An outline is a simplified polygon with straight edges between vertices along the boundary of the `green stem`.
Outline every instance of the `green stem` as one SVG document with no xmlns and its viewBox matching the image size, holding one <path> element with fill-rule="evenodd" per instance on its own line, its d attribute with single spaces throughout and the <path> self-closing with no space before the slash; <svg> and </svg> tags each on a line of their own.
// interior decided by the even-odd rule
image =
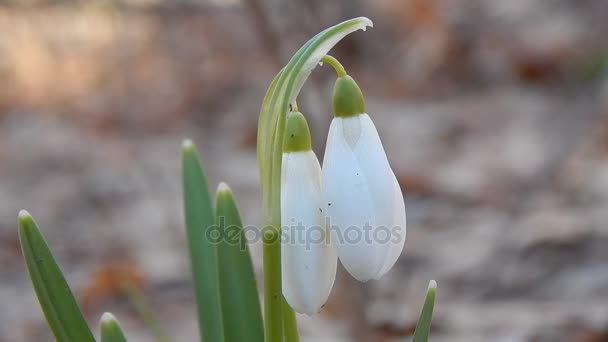
<svg viewBox="0 0 608 342">
<path fill-rule="evenodd" d="M 279 230 L 276 229 L 277 225 L 272 225 L 264 228 L 263 235 L 264 240 L 263 245 L 264 288 L 264 310 L 265 342 L 282 342 L 283 338 L 282 305 L 281 271 L 280 238 Z"/>
<path fill-rule="evenodd" d="M 329 55 L 326 55 L 320 59 L 322 63 L 326 63 L 332 66 L 336 72 L 338 76 L 339 77 L 346 76 L 346 72 L 344 68 L 340 62 L 335 58 L 334 57 Z"/>
<path fill-rule="evenodd" d="M 284 342 L 299 342 L 299 337 L 296 316 L 294 311 L 289 305 L 283 297 L 283 302 L 284 336 Z"/>
<path fill-rule="evenodd" d="M 270 169 L 272 186 L 271 193 L 262 195 L 269 195 L 272 199 L 268 207 L 264 208 L 266 223 L 263 229 L 263 251 L 264 281 L 264 316 L 265 338 L 265 342 L 283 342 L 282 288 L 280 231 L 281 223 L 280 192 L 281 164 L 283 141 L 285 129 L 285 115 L 279 115 L 275 129 L 275 136 L 281 138 L 272 141 L 273 155 Z"/>
</svg>

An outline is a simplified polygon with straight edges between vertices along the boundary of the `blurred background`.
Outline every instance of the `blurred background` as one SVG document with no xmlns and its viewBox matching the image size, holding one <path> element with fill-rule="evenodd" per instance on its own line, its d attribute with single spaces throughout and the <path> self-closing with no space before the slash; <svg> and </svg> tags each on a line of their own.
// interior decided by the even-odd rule
<svg viewBox="0 0 608 342">
<path fill-rule="evenodd" d="M 413 331 L 429 279 L 436 279 L 439 285 L 432 341 L 553 341 L 608 342 L 608 38 L 608 2 L 600 0 L 384 0 L 300 1 L 258 0 L 98 0 L 84 1 L 4 0 L 0 10 L 0 342 L 51 341 L 22 262 L 16 230 L 17 210 L 27 207 L 37 220 L 93 326 L 104 311 L 111 310 L 121 321 L 132 341 L 155 341 L 146 324 L 145 308 L 155 310 L 161 326 L 176 341 L 195 341 L 197 335 L 182 217 L 179 151 L 181 139 L 192 138 L 199 146 L 212 190 L 220 180 L 231 184 L 246 225 L 260 225 L 260 193 L 255 148 L 257 114 L 268 84 L 296 49 L 315 33 L 342 20 L 363 15 L 373 19 L 375 28 L 349 36 L 332 51 L 361 86 L 397 177 L 405 190 L 408 213 L 408 238 L 405 251 L 395 268 L 380 280 L 361 285 L 341 270 L 328 304 L 318 316 L 298 316 L 303 341 L 405 341 Z M 328 66 L 317 68 L 298 99 L 300 108 L 309 118 L 317 153 L 321 158 L 331 113 L 330 97 L 335 75 Z M 261 246 L 251 246 L 257 273 L 261 275 Z M 122 284 L 129 284 L 131 295 L 121 290 Z"/>
</svg>

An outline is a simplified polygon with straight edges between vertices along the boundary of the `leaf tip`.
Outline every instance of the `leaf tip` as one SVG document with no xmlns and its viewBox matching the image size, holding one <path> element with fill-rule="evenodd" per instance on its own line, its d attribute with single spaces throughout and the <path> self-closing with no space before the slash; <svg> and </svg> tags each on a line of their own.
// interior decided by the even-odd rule
<svg viewBox="0 0 608 342">
<path fill-rule="evenodd" d="M 27 210 L 23 209 L 21 210 L 20 210 L 18 214 L 18 218 L 19 220 L 23 220 L 26 219 L 31 218 L 31 215 Z"/>
<path fill-rule="evenodd" d="M 116 318 L 112 313 L 108 312 L 104 312 L 101 317 L 100 322 L 102 324 L 106 323 L 110 323 L 116 321 Z"/>
<path fill-rule="evenodd" d="M 229 187 L 227 183 L 223 182 L 220 182 L 217 188 L 217 194 L 226 192 L 230 193 L 232 192 L 230 187 Z"/>
<path fill-rule="evenodd" d="M 434 280 L 430 280 L 428 287 L 428 290 L 435 290 L 437 287 L 437 282 Z"/>
<path fill-rule="evenodd" d="M 19 211 L 17 221 L 18 221 L 19 229 L 20 232 L 27 227 L 30 226 L 33 221 L 33 218 L 30 213 L 26 210 L 23 209 Z"/>
<path fill-rule="evenodd" d="M 190 139 L 184 139 L 182 142 L 182 143 L 181 147 L 183 151 L 190 150 L 194 148 L 194 144 L 192 140 Z"/>
</svg>

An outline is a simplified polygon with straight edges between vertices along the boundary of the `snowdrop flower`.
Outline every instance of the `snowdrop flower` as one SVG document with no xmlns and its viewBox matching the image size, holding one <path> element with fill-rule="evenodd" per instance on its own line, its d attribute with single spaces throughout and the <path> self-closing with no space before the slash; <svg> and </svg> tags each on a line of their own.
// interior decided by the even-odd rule
<svg viewBox="0 0 608 342">
<path fill-rule="evenodd" d="M 333 103 L 334 118 L 330 127 L 323 163 L 323 188 L 326 212 L 330 219 L 331 242 L 336 245 L 340 261 L 351 275 L 360 281 L 380 278 L 395 264 L 403 248 L 406 235 L 406 216 L 403 196 L 395 176 L 391 168 L 374 124 L 365 110 L 365 106 L 361 90 L 350 76 L 343 74 L 337 79 L 334 90 Z"/>
<path fill-rule="evenodd" d="M 316 156 L 311 149 L 310 132 L 304 116 L 298 112 L 290 112 L 287 117 L 286 130 L 282 160 L 281 191 L 281 258 L 283 294 L 290 306 L 297 312 L 311 315 L 318 312 L 327 299 L 335 279 L 337 260 L 335 249 L 329 242 L 323 211 L 323 203 L 321 189 L 321 169 Z"/>
</svg>

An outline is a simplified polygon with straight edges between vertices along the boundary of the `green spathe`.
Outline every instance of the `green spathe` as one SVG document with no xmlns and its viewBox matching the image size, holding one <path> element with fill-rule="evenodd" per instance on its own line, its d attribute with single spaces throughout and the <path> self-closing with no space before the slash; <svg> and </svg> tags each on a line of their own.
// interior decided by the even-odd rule
<svg viewBox="0 0 608 342">
<path fill-rule="evenodd" d="M 335 117 L 350 117 L 365 113 L 365 104 L 362 92 L 353 78 L 348 75 L 344 75 L 337 78 L 334 88 L 333 97 L 333 110 Z"/>
<path fill-rule="evenodd" d="M 310 131 L 306 120 L 304 116 L 301 112 L 290 112 L 287 116 L 287 120 L 284 141 L 283 152 L 305 152 L 311 150 L 311 140 Z"/>
</svg>

